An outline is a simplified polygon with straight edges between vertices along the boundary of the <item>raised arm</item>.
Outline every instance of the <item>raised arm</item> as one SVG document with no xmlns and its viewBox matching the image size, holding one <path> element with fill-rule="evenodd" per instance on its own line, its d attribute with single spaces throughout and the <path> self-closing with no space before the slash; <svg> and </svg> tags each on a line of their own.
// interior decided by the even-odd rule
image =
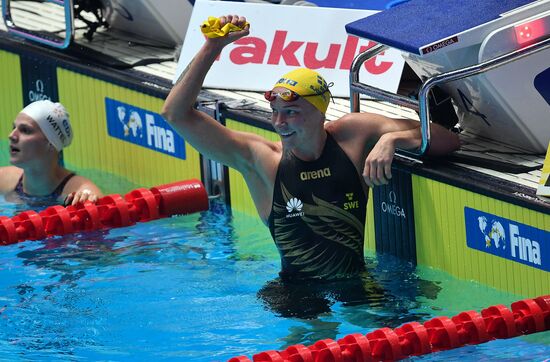
<svg viewBox="0 0 550 362">
<path fill-rule="evenodd" d="M 231 23 L 239 27 L 244 27 L 242 31 L 231 32 L 225 36 L 214 38 L 207 38 L 204 44 L 178 80 L 167 97 L 162 110 L 162 115 L 194 148 L 207 157 L 216 160 L 236 169 L 242 169 L 242 163 L 250 159 L 249 149 L 247 141 L 254 136 L 229 130 L 208 115 L 195 109 L 194 106 L 206 76 L 216 58 L 225 46 L 249 33 L 247 25 L 245 28 L 246 18 L 237 16 L 224 16 L 219 18 L 222 26 L 227 23 Z"/>
</svg>

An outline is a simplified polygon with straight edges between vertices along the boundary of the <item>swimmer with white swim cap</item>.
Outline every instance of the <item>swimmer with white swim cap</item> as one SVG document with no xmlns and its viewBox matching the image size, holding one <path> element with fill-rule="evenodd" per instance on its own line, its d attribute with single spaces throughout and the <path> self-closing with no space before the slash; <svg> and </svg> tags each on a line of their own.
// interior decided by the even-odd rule
<svg viewBox="0 0 550 362">
<path fill-rule="evenodd" d="M 58 151 L 65 147 L 69 146 L 72 140 L 73 135 L 68 113 L 63 105 L 59 103 L 55 103 L 49 100 L 42 100 L 31 103 L 20 112 L 32 118 L 36 122 L 47 139 Z"/>
<path fill-rule="evenodd" d="M 31 204 L 73 204 L 86 201 L 95 202 L 102 194 L 98 187 L 90 180 L 78 175 L 62 166 L 59 162 L 61 151 L 72 143 L 73 133 L 68 112 L 62 104 L 53 102 L 49 100 L 40 100 L 27 105 L 17 116 L 13 123 L 13 129 L 9 136 L 9 142 L 10 166 L 0 168 L 0 194 L 4 194 L 7 201 L 19 202 Z"/>
</svg>

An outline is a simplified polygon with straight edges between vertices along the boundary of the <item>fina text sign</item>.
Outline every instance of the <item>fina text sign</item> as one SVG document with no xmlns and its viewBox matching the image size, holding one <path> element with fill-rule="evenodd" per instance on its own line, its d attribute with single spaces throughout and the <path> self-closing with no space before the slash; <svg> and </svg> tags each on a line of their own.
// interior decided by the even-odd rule
<svg viewBox="0 0 550 362">
<path fill-rule="evenodd" d="M 274 85 L 281 75 L 296 68 L 305 67 L 318 71 L 329 82 L 334 82 L 331 92 L 334 96 L 349 97 L 349 70 L 355 55 L 376 44 L 367 40 L 348 35 L 345 30 L 346 24 L 376 13 L 370 10 L 340 9 L 304 6 L 292 6 L 268 4 L 210 1 L 196 1 L 183 46 L 174 80 L 176 81 L 204 42 L 204 37 L 200 30 L 200 24 L 210 16 L 220 16 L 228 14 L 236 14 L 245 16 L 250 24 L 250 35 L 227 46 L 222 52 L 205 79 L 204 87 L 260 91 L 264 91 Z M 404 61 L 398 50 L 390 49 L 365 63 L 360 76 L 360 81 L 391 92 L 396 92 L 403 69 Z"/>
<path fill-rule="evenodd" d="M 186 159 L 185 144 L 184 139 L 176 133 L 161 115 L 115 100 L 105 97 L 105 104 L 108 134 L 112 137 L 184 160 Z"/>
<path fill-rule="evenodd" d="M 465 216 L 466 236 L 468 247 L 543 270 L 550 271 L 550 232 L 532 227 L 527 225 L 470 208 L 465 207 L 464 212 Z"/>
</svg>

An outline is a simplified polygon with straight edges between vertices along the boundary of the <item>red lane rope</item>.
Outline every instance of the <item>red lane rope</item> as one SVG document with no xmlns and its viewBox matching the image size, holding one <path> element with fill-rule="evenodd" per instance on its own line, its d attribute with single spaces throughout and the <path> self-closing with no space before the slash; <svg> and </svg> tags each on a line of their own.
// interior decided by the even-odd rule
<svg viewBox="0 0 550 362">
<path fill-rule="evenodd" d="M 31 210 L 23 212 L 12 217 L 0 216 L 0 245 L 8 245 L 27 240 L 37 240 L 56 235 L 63 235 L 83 231 L 121 227 L 179 214 L 187 214 L 207 210 L 209 206 L 207 194 L 203 184 L 199 181 L 193 179 L 154 187 L 150 189 L 140 188 L 127 193 L 123 198 L 117 194 L 101 197 L 95 205 L 89 201 L 72 206 L 63 207 L 58 205 L 49 207 L 38 213 Z"/>
<path fill-rule="evenodd" d="M 445 317 L 436 317 L 422 324 L 415 322 L 408 323 L 394 329 L 382 328 L 365 335 L 358 333 L 348 335 L 336 341 L 329 339 L 320 340 L 308 347 L 300 344 L 291 346 L 283 351 L 266 351 L 254 355 L 252 361 L 257 362 L 350 362 L 391 361 L 460 347 L 469 344 L 478 344 L 497 339 L 501 339 L 550 330 L 550 294 L 533 299 L 526 299 L 512 303 L 510 309 L 503 305 L 490 306 L 479 313 L 475 311 L 465 311 L 451 318 Z M 251 362 L 249 358 L 245 356 L 232 357 L 228 362 Z"/>
</svg>

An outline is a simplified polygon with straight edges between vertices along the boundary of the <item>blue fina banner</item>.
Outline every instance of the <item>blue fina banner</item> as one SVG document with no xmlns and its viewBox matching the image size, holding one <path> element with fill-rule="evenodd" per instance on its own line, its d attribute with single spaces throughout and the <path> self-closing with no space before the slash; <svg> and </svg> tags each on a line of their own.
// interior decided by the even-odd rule
<svg viewBox="0 0 550 362">
<path fill-rule="evenodd" d="M 181 159 L 186 160 L 185 142 L 183 138 L 167 123 L 161 115 L 141 108 L 105 97 L 105 106 L 108 134 L 112 137 Z"/>
<path fill-rule="evenodd" d="M 484 212 L 466 207 L 464 209 L 467 245 L 468 247 L 500 257 L 550 272 L 550 232 L 545 230 L 539 229 L 511 220 L 500 217 Z"/>
</svg>

